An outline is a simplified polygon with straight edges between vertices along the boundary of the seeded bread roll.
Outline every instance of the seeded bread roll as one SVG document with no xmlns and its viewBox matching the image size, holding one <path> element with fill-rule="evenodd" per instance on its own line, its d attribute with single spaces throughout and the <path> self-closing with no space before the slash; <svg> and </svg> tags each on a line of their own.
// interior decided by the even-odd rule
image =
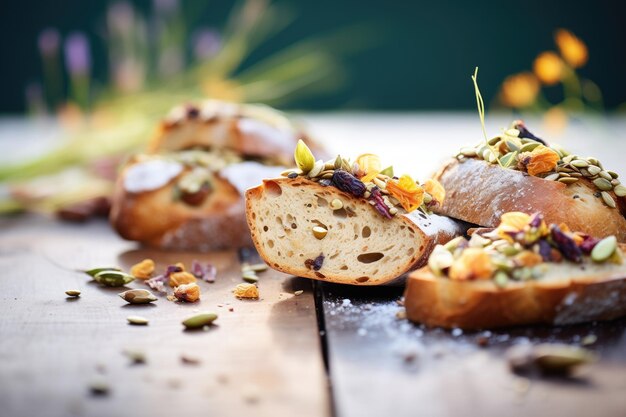
<svg viewBox="0 0 626 417">
<path fill-rule="evenodd" d="M 191 104 L 175 107 L 161 123 L 148 147 L 148 153 L 163 153 L 197 148 L 208 149 L 224 149 L 232 151 L 248 159 L 263 159 L 277 165 L 291 165 L 294 149 L 299 138 L 303 140 L 321 157 L 325 157 L 325 152 L 321 146 L 313 141 L 308 135 L 280 112 L 267 106 L 232 103 L 215 100 L 208 100 L 196 105 Z"/>
<path fill-rule="evenodd" d="M 425 267 L 410 274 L 404 294 L 404 302 L 408 319 L 418 323 L 447 328 L 486 329 L 519 325 L 538 324 L 564 325 L 599 320 L 610 320 L 626 315 L 626 265 L 588 263 L 579 265 L 567 264 L 549 264 L 548 270 L 541 279 L 522 282 L 509 282 L 505 288 L 500 288 L 492 281 L 458 281 L 435 276 L 429 268 Z M 621 245 L 622 250 L 626 249 L 626 245 Z"/>
<path fill-rule="evenodd" d="M 439 243 L 443 243 L 464 232 L 464 226 L 450 219 L 435 215 L 426 215 L 416 210 L 408 214 L 399 214 L 391 219 L 383 218 L 364 198 L 357 198 L 332 186 L 325 187 L 305 177 L 264 180 L 262 184 L 246 192 L 246 214 L 253 241 L 261 257 L 273 268 L 292 275 L 339 283 L 359 285 L 373 285 L 388 284 L 407 272 L 424 264 L 432 248 Z M 337 208 L 340 200 L 342 208 Z"/>
<path fill-rule="evenodd" d="M 530 213 L 537 212 L 543 213 L 547 223 L 567 223 L 572 230 L 576 230 L 598 237 L 615 235 L 620 242 L 626 242 L 626 202 L 624 197 L 619 197 L 612 191 L 607 192 L 616 203 L 616 208 L 609 207 L 603 200 L 598 189 L 587 179 L 581 178 L 574 184 L 569 185 L 529 175 L 523 172 L 505 168 L 477 159 L 467 159 L 462 162 L 455 159 L 445 164 L 435 177 L 446 189 L 446 199 L 440 208 L 434 209 L 437 213 L 486 227 L 494 227 L 498 225 L 500 217 L 504 212 L 517 211 Z"/>
</svg>

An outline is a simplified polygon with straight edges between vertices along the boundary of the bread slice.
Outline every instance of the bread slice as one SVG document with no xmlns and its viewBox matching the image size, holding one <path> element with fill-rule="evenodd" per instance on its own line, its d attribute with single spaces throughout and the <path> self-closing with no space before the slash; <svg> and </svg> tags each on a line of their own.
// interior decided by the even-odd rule
<svg viewBox="0 0 626 417">
<path fill-rule="evenodd" d="M 563 264 L 550 264 L 549 269 L 541 279 L 525 282 L 512 282 L 502 289 L 492 281 L 457 281 L 435 276 L 429 268 L 425 267 L 409 275 L 404 295 L 404 303 L 408 320 L 416 322 L 445 328 L 484 329 L 533 324 L 565 325 L 598 320 L 610 320 L 626 315 L 626 265 L 598 265 L 590 263 L 581 265 Z"/>
<path fill-rule="evenodd" d="M 620 242 L 626 242 L 626 202 L 613 191 L 607 192 L 616 203 L 617 208 L 611 208 L 605 204 L 598 189 L 587 179 L 581 178 L 574 184 L 567 185 L 560 182 L 529 175 L 524 172 L 504 168 L 480 159 L 465 159 L 461 161 L 454 159 L 444 165 L 435 176 L 446 190 L 446 198 L 441 207 L 434 209 L 437 213 L 486 227 L 494 227 L 498 225 L 500 217 L 504 212 L 517 211 L 530 213 L 541 212 L 548 223 L 567 223 L 572 230 L 576 230 L 598 237 L 615 235 Z"/>
<path fill-rule="evenodd" d="M 265 179 L 262 184 L 246 192 L 246 214 L 253 241 L 261 257 L 273 268 L 292 275 L 338 283 L 360 285 L 373 285 L 388 284 L 407 272 L 424 264 L 432 248 L 437 244 L 446 242 L 464 231 L 463 225 L 448 218 L 415 211 L 408 214 L 399 214 L 390 219 L 384 217 L 371 206 L 365 198 L 357 198 L 332 186 L 325 186 L 304 177 Z M 327 232 L 323 238 L 314 234 L 314 227 L 320 227 Z M 333 200 L 340 200 L 342 208 L 332 210 Z"/>
</svg>

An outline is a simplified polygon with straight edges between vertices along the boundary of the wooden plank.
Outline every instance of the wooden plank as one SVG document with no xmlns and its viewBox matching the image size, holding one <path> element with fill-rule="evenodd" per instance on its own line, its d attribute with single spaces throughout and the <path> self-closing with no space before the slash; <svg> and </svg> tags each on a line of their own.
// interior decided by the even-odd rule
<svg viewBox="0 0 626 417">
<path fill-rule="evenodd" d="M 482 347 L 477 343 L 483 332 L 460 334 L 438 329 L 427 329 L 394 317 L 401 308 L 397 303 L 402 294 L 402 288 L 355 288 L 323 283 L 318 290 L 323 299 L 326 338 L 335 405 L 338 416 L 345 417 L 422 415 L 427 416 L 525 416 L 544 415 L 557 416 L 623 416 L 626 402 L 623 392 L 626 387 L 626 319 L 607 323 L 554 328 L 532 327 L 493 332 L 488 338 L 490 346 Z M 573 379 L 522 377 L 511 373 L 504 357 L 505 349 L 515 343 L 563 342 L 576 343 L 591 333 L 599 338 L 591 348 L 600 353 L 601 360 Z"/>
<path fill-rule="evenodd" d="M 132 415 L 143 416 L 204 415 L 328 416 L 330 409 L 316 320 L 314 301 L 310 282 L 271 271 L 260 274 L 261 301 L 241 301 L 234 298 L 230 290 L 241 281 L 239 260 L 235 251 L 206 254 L 180 254 L 141 249 L 116 237 L 104 221 L 84 225 L 69 225 L 33 216 L 0 220 L 0 278 L 3 288 L 0 305 L 0 404 L 2 416 L 69 416 L 73 415 L 90 416 Z M 89 277 L 73 270 L 87 267 L 118 265 L 126 268 L 147 256 L 156 260 L 159 268 L 182 260 L 188 266 L 194 258 L 213 263 L 219 269 L 215 284 L 200 283 L 203 293 L 200 303 L 183 305 L 161 298 L 152 306 L 130 306 L 117 296 L 121 289 L 107 289 L 89 281 Z M 220 316 L 210 331 L 184 332 L 181 321 L 197 310 L 215 310 Z M 89 395 L 88 387 L 93 380 L 105 380 L 112 389 L 110 396 L 98 398 Z M 140 349 L 147 355 L 147 364 L 134 366 L 121 352 L 125 349 Z M 140 315 L 151 319 L 147 328 L 125 324 L 127 315 Z M 81 289 L 81 298 L 74 300 L 66 299 L 64 291 L 71 288 Z M 182 364 L 182 353 L 202 360 L 198 366 Z M 141 288 L 145 284 L 134 282 L 128 287 Z M 301 296 L 293 296 L 295 290 L 305 290 Z"/>
</svg>

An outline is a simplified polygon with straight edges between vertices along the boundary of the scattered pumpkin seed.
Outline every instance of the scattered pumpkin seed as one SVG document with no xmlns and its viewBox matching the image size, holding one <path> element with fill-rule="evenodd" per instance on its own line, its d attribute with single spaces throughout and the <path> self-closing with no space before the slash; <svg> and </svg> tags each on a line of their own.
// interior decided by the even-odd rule
<svg viewBox="0 0 626 417">
<path fill-rule="evenodd" d="M 497 271 L 494 277 L 494 283 L 497 287 L 502 288 L 506 287 L 508 283 L 509 279 L 506 273 L 502 271 Z"/>
<path fill-rule="evenodd" d="M 571 346 L 562 344 L 540 344 L 534 348 L 534 360 L 541 370 L 545 372 L 566 373 L 570 371 L 575 367 L 590 363 L 596 360 L 596 355 L 587 349 L 575 346 Z"/>
<path fill-rule="evenodd" d="M 626 186 L 620 184 L 616 186 L 615 186 L 614 190 L 615 194 L 619 197 L 625 197 L 626 195 Z"/>
<path fill-rule="evenodd" d="M 299 295 L 303 294 L 304 291 L 302 290 L 298 290 L 294 292 L 295 297 L 296 296 L 300 296 Z"/>
<path fill-rule="evenodd" d="M 262 262 L 262 263 L 253 264 L 247 265 L 242 266 L 242 272 L 247 271 L 245 270 L 256 272 L 263 272 L 268 270 L 269 268 L 267 264 Z"/>
<path fill-rule="evenodd" d="M 602 191 L 601 194 L 601 196 L 606 205 L 612 208 L 616 208 L 616 204 L 614 200 L 611 195 L 607 192 L 606 191 Z"/>
<path fill-rule="evenodd" d="M 319 226 L 316 226 L 312 228 L 313 235 L 319 240 L 321 240 L 325 238 L 327 234 L 328 230 L 323 227 Z"/>
<path fill-rule="evenodd" d="M 146 361 L 146 356 L 144 351 L 136 349 L 124 349 L 122 353 L 126 356 L 135 364 L 144 364 Z"/>
<path fill-rule="evenodd" d="M 149 290 L 143 289 L 133 289 L 117 294 L 124 300 L 131 304 L 147 304 L 157 300 L 157 299 Z"/>
<path fill-rule="evenodd" d="M 110 270 L 106 270 L 96 273 L 93 279 L 97 282 L 105 286 L 114 287 L 118 287 L 123 286 L 135 280 L 135 279 L 132 275 L 125 273 L 121 271 Z"/>
<path fill-rule="evenodd" d="M 601 262 L 605 261 L 611 257 L 615 251 L 617 247 L 617 240 L 615 236 L 610 236 L 603 239 L 597 243 L 591 252 L 591 257 L 593 261 L 597 262 Z"/>
<path fill-rule="evenodd" d="M 94 396 L 107 396 L 110 392 L 110 387 L 108 383 L 104 381 L 100 380 L 95 380 L 97 381 L 92 381 L 89 385 L 89 389 L 90 393 Z"/>
<path fill-rule="evenodd" d="M 330 203 L 330 208 L 333 210 L 338 210 L 343 208 L 343 202 L 339 199 L 333 199 Z"/>
<path fill-rule="evenodd" d="M 105 271 L 121 271 L 121 269 L 116 267 L 103 267 L 99 268 L 95 268 L 83 271 L 84 272 L 88 275 L 92 277 L 92 278 L 99 273 Z"/>
<path fill-rule="evenodd" d="M 217 313 L 209 312 L 203 312 L 190 317 L 184 320 L 182 323 L 187 329 L 199 329 L 209 325 L 213 323 L 218 317 Z"/>
<path fill-rule="evenodd" d="M 590 334 L 586 336 L 581 340 L 581 345 L 586 346 L 594 344 L 597 340 L 598 339 L 596 335 L 592 334 Z"/>
<path fill-rule="evenodd" d="M 254 283 L 258 282 L 259 278 L 258 277 L 254 271 L 247 271 L 242 274 L 242 279 L 247 282 L 250 283 Z"/>
<path fill-rule="evenodd" d="M 134 325 L 147 325 L 149 322 L 149 320 L 143 317 L 139 316 L 128 316 L 127 319 L 128 323 Z"/>
<path fill-rule="evenodd" d="M 64 293 L 70 297 L 79 297 L 81 293 L 81 291 L 77 290 L 68 290 Z"/>
</svg>

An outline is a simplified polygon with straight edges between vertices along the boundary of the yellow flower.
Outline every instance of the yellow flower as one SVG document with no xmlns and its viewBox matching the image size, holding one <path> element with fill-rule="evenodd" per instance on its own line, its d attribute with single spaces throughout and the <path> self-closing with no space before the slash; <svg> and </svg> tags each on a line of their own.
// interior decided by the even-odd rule
<svg viewBox="0 0 626 417">
<path fill-rule="evenodd" d="M 356 162 L 359 166 L 360 170 L 366 173 L 360 180 L 365 183 L 369 182 L 380 173 L 382 169 L 380 159 L 377 155 L 371 154 L 363 154 L 357 157 Z"/>
<path fill-rule="evenodd" d="M 512 107 L 519 108 L 528 106 L 534 102 L 539 92 L 540 86 L 539 82 L 535 76 L 529 72 L 525 72 L 523 73 L 515 74 L 508 77 L 503 82 L 500 93 L 500 100 L 504 105 Z"/>
<path fill-rule="evenodd" d="M 396 198 L 407 212 L 411 212 L 418 208 L 422 204 L 424 191 L 409 175 L 404 175 L 396 182 L 393 180 L 388 181 L 386 188 L 392 196 Z"/>
<path fill-rule="evenodd" d="M 563 69 L 563 64 L 561 59 L 555 52 L 547 51 L 538 55 L 533 64 L 533 68 L 534 72 L 541 82 L 547 85 L 553 85 L 557 83 L 562 79 Z"/>
<path fill-rule="evenodd" d="M 445 198 L 445 189 L 437 180 L 433 179 L 427 179 L 423 185 L 424 190 L 432 196 L 434 200 L 436 200 L 441 206 Z"/>
<path fill-rule="evenodd" d="M 555 41 L 561 54 L 567 63 L 573 67 L 578 68 L 586 64 L 588 60 L 588 50 L 585 43 L 568 30 L 560 29 L 555 32 Z"/>
</svg>

